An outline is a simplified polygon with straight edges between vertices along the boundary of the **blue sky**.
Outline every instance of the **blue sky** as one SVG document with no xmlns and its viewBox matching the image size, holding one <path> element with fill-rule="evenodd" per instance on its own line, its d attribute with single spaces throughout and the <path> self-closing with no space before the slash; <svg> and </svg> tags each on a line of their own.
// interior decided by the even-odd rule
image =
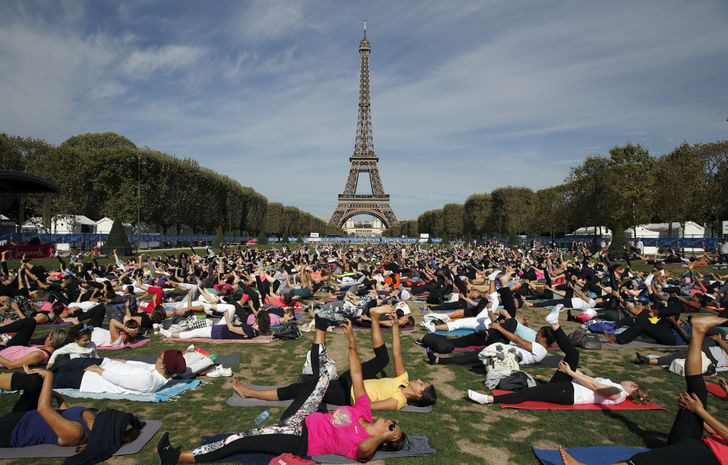
<svg viewBox="0 0 728 465">
<path fill-rule="evenodd" d="M 361 24 L 366 17 L 372 49 L 371 70 L 374 141 L 384 185 L 399 219 L 414 218 L 423 211 L 505 185 L 525 185 L 535 189 L 557 184 L 588 154 L 605 154 L 611 146 L 638 141 L 657 156 L 683 141 L 694 143 L 728 138 L 728 4 L 725 0 L 563 1 L 311 1 L 62 1 L 0 2 L 0 132 L 40 138 L 56 143 L 83 132 L 115 131 L 142 145 L 192 159 L 256 189 L 271 200 L 297 206 L 327 220 L 344 185 L 355 134 Z"/>
</svg>

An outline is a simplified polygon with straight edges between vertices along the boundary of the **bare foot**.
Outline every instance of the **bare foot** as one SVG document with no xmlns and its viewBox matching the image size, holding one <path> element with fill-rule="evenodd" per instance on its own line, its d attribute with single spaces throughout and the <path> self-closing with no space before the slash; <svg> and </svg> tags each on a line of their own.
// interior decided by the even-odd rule
<svg viewBox="0 0 728 465">
<path fill-rule="evenodd" d="M 584 465 L 583 463 L 579 462 L 570 455 L 568 453 L 565 449 L 561 448 L 560 447 L 560 452 L 562 460 L 564 463 L 564 465 Z"/>
<path fill-rule="evenodd" d="M 609 334 L 605 332 L 603 333 L 606 338 L 608 342 L 615 344 L 617 343 L 616 338 L 617 337 L 612 334 Z"/>
<path fill-rule="evenodd" d="M 705 332 L 709 329 L 713 327 L 717 326 L 728 321 L 728 319 L 712 315 L 705 315 L 707 316 L 693 317 L 691 320 L 692 331 Z"/>
<path fill-rule="evenodd" d="M 242 398 L 246 398 L 249 391 L 249 390 L 248 386 L 240 382 L 239 380 L 235 379 L 233 383 L 233 388 L 236 393 Z"/>
<path fill-rule="evenodd" d="M 727 381 L 723 378 L 719 378 L 718 383 L 723 389 L 727 394 L 728 392 L 728 381 Z"/>
</svg>

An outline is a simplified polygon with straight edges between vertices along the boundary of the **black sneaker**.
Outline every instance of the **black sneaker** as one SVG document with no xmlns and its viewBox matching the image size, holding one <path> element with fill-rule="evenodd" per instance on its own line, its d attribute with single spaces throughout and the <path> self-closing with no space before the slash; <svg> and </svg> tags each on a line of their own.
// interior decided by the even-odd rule
<svg viewBox="0 0 728 465">
<path fill-rule="evenodd" d="M 636 352 L 636 356 L 637 360 L 640 364 L 650 364 L 650 358 L 643 355 L 638 352 Z"/>
</svg>

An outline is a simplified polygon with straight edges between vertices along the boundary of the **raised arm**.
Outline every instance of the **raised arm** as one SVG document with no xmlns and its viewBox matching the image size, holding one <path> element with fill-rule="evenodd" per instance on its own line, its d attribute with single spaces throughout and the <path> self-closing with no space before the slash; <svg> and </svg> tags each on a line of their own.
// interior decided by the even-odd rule
<svg viewBox="0 0 728 465">
<path fill-rule="evenodd" d="M 85 434 L 81 425 L 65 418 L 53 408 L 52 404 L 53 394 L 52 390 L 53 378 L 53 373 L 47 370 L 39 368 L 29 369 L 26 365 L 24 368 L 27 374 L 35 374 L 40 375 L 43 379 L 43 383 L 39 397 L 37 409 L 39 414 L 58 437 L 58 445 L 63 446 L 71 446 L 81 444 L 85 438 Z"/>
<path fill-rule="evenodd" d="M 399 329 L 400 322 L 392 306 L 393 311 L 390 315 L 390 320 L 392 323 L 392 347 L 394 363 L 395 375 L 400 376 L 406 372 L 406 369 L 403 358 L 402 353 L 400 337 L 400 327 Z"/>
<path fill-rule="evenodd" d="M 581 385 L 591 390 L 602 397 L 612 400 L 618 400 L 622 392 L 621 390 L 613 386 L 606 385 L 599 383 L 593 378 L 584 374 L 579 371 L 573 371 L 567 363 L 562 360 L 559 365 L 558 370 L 570 376 Z"/>
<path fill-rule="evenodd" d="M 356 399 L 366 394 L 364 383 L 360 357 L 358 351 L 356 344 L 356 340 L 353 331 L 351 321 L 347 320 L 347 322 L 341 326 L 343 329 L 348 341 L 349 351 L 349 368 L 354 396 L 355 400 Z"/>
<path fill-rule="evenodd" d="M 495 321 L 491 323 L 490 328 L 498 331 L 511 342 L 515 343 L 520 347 L 527 351 L 532 352 L 533 348 L 532 342 L 523 339 L 514 333 L 511 332 L 501 326 L 498 322 Z"/>
</svg>

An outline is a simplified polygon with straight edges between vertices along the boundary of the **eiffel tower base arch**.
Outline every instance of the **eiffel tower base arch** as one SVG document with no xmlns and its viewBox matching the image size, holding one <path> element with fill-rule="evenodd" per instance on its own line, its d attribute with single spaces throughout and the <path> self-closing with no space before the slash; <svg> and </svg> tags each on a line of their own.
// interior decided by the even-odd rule
<svg viewBox="0 0 728 465">
<path fill-rule="evenodd" d="M 398 223 L 395 215 L 389 204 L 389 195 L 381 199 L 372 198 L 370 195 L 365 198 L 347 197 L 340 195 L 338 204 L 329 222 L 331 224 L 341 228 L 349 218 L 359 215 L 370 215 L 376 217 L 383 223 L 387 229 Z"/>
</svg>

